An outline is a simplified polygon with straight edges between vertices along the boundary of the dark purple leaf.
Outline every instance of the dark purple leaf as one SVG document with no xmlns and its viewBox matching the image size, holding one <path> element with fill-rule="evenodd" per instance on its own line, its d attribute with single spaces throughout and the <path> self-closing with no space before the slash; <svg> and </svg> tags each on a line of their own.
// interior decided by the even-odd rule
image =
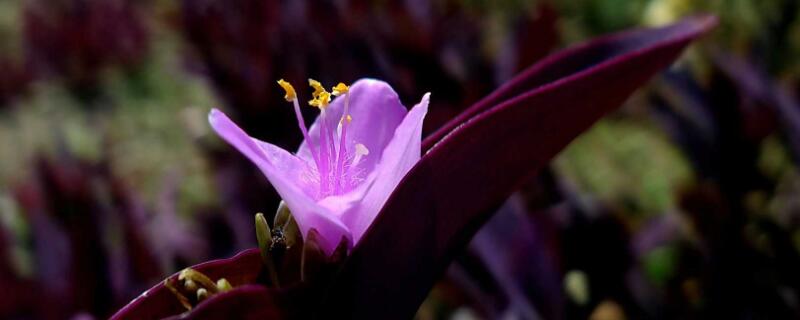
<svg viewBox="0 0 800 320">
<path fill-rule="evenodd" d="M 538 217 L 555 215 L 555 212 L 533 212 L 524 202 L 522 195 L 514 194 L 506 202 L 480 230 L 473 238 L 469 245 L 468 252 L 451 265 L 447 272 L 447 277 L 463 288 L 487 318 L 498 318 L 504 315 L 524 319 L 558 319 L 564 302 L 561 292 L 561 271 L 557 269 L 558 260 L 549 247 L 542 228 L 554 227 L 550 224 L 541 225 Z"/>
<path fill-rule="evenodd" d="M 744 99 L 749 99 L 760 105 L 771 107 L 776 114 L 785 132 L 790 147 L 795 157 L 795 162 L 800 164 L 800 103 L 785 87 L 776 81 L 769 78 L 765 71 L 743 59 L 729 54 L 718 53 L 715 57 L 714 61 L 721 71 L 727 75 L 737 88 Z"/>
<path fill-rule="evenodd" d="M 262 264 L 258 249 L 248 249 L 229 259 L 223 259 L 206 262 L 192 268 L 203 273 L 213 280 L 225 278 L 235 287 L 254 283 L 261 272 Z M 177 298 L 161 282 L 145 292 L 114 315 L 111 319 L 160 319 L 167 316 L 176 315 L 186 311 L 180 304 Z M 227 293 L 234 297 L 249 296 L 245 299 L 258 299 L 262 297 L 251 297 L 252 292 L 259 291 L 249 287 L 241 291 L 237 290 Z M 217 300 L 230 301 L 230 298 L 225 298 L 220 295 L 220 297 L 215 296 L 201 304 L 195 309 L 202 309 L 204 304 L 212 303 Z"/>
<path fill-rule="evenodd" d="M 522 198 L 512 196 L 497 212 L 475 236 L 470 244 L 469 251 L 479 259 L 495 281 L 502 293 L 509 300 L 505 312 L 525 319 L 540 318 L 558 318 L 558 308 L 563 302 L 560 294 L 560 285 L 559 270 L 555 269 L 556 262 L 542 239 L 541 227 L 530 217 Z M 550 212 L 540 212 L 536 214 L 547 215 Z"/>
<path fill-rule="evenodd" d="M 692 32 L 705 28 L 716 22 L 709 17 L 696 17 L 683 23 L 660 29 L 645 29 L 625 31 L 596 38 L 591 41 L 577 45 L 545 58 L 539 62 L 525 70 L 490 94 L 473 105 L 434 133 L 424 139 L 423 149 L 430 148 L 452 130 L 476 115 L 498 105 L 504 101 L 531 91 L 538 87 L 581 74 L 590 73 L 602 65 L 618 64 L 623 61 L 643 54 L 645 49 L 652 51 L 656 48 L 681 47 L 685 46 Z M 435 102 L 435 91 L 433 97 Z"/>
<path fill-rule="evenodd" d="M 280 311 L 281 307 L 280 300 L 275 300 L 269 288 L 259 285 L 244 285 L 227 292 L 213 296 L 186 315 L 176 315 L 168 319 L 281 319 L 287 317 Z"/>
<path fill-rule="evenodd" d="M 148 48 L 149 33 L 140 15 L 136 1 L 35 1 L 27 1 L 21 14 L 26 56 L 26 61 L 38 75 L 52 74 L 62 76 L 72 88 L 88 90 L 97 85 L 104 67 L 115 65 L 133 67 L 141 63 Z"/>
<path fill-rule="evenodd" d="M 370 228 L 345 263 L 318 314 L 355 318 L 411 318 L 436 280 L 477 230 L 512 191 L 547 164 L 552 157 L 602 116 L 619 106 L 634 90 L 672 62 L 689 43 L 715 25 L 715 17 L 701 16 L 664 28 L 623 33 L 606 37 L 555 55 L 532 67 L 425 140 L 426 153 L 400 184 Z"/>
</svg>

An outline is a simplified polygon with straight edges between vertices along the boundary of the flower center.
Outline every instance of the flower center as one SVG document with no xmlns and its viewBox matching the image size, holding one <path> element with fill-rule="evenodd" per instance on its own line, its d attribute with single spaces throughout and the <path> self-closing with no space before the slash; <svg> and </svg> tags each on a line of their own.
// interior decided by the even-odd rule
<svg viewBox="0 0 800 320">
<path fill-rule="evenodd" d="M 313 180 L 319 184 L 317 199 L 333 195 L 340 195 L 353 189 L 362 179 L 363 174 L 359 171 L 357 166 L 362 159 L 369 154 L 369 150 L 362 144 L 358 143 L 354 144 L 352 150 L 348 150 L 346 137 L 348 128 L 353 119 L 349 112 L 350 95 L 348 86 L 343 83 L 338 83 L 329 93 L 317 80 L 309 79 L 309 84 L 314 90 L 312 94 L 313 99 L 308 102 L 311 106 L 320 109 L 320 114 L 318 120 L 318 139 L 316 145 L 311 140 L 301 112 L 296 93 L 292 85 L 282 79 L 277 82 L 286 92 L 285 99 L 293 104 L 298 124 L 313 158 L 314 164 L 310 172 Z M 326 112 L 332 96 L 343 96 L 344 102 L 344 108 L 341 117 L 335 120 L 337 125 L 330 124 L 332 116 Z"/>
</svg>

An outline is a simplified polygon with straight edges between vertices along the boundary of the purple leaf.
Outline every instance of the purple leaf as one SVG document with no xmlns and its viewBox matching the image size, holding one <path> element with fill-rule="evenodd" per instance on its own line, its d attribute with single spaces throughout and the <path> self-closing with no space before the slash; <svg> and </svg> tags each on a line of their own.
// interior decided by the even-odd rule
<svg viewBox="0 0 800 320">
<path fill-rule="evenodd" d="M 719 52 L 714 56 L 714 62 L 730 79 L 736 86 L 742 96 L 772 108 L 776 114 L 786 134 L 789 145 L 795 158 L 795 163 L 800 163 L 800 102 L 781 84 L 774 80 L 769 78 L 765 71 L 742 58 Z"/>
<path fill-rule="evenodd" d="M 671 42 L 672 46 L 679 45 L 681 48 L 687 44 L 678 44 L 692 39 L 686 38 L 691 32 L 710 27 L 716 23 L 716 19 L 708 16 L 701 16 L 686 20 L 682 23 L 659 29 L 644 29 L 625 31 L 596 38 L 591 41 L 577 45 L 547 57 L 525 70 L 490 94 L 473 105 L 425 139 L 423 146 L 423 150 L 429 149 L 434 144 L 455 128 L 476 115 L 497 105 L 504 101 L 535 89 L 544 85 L 553 83 L 564 78 L 577 76 L 581 73 L 591 72 L 595 68 L 610 64 L 618 64 L 622 61 L 640 54 L 643 49 L 670 46 L 665 42 Z"/>
<path fill-rule="evenodd" d="M 258 249 L 248 249 L 231 258 L 210 261 L 191 267 L 213 279 L 226 278 L 234 287 L 254 283 L 262 269 L 262 263 Z M 139 297 L 135 299 L 115 314 L 111 319 L 117 320 L 128 319 L 160 319 L 167 316 L 180 314 L 185 311 L 171 291 L 161 282 L 145 292 Z M 195 309 L 200 309 L 202 305 L 218 300 L 216 296 L 201 304 Z M 232 296 L 249 295 L 238 291 Z M 254 289 L 245 289 L 250 294 Z M 229 301 L 229 298 L 223 298 L 222 301 Z"/>
<path fill-rule="evenodd" d="M 280 304 L 281 300 L 275 300 L 269 288 L 259 285 L 244 285 L 227 292 L 213 296 L 203 303 L 199 304 L 196 308 L 186 315 L 176 315 L 167 319 L 281 319 L 287 317 L 281 310 L 284 305 Z"/>
<path fill-rule="evenodd" d="M 498 285 L 498 294 L 506 297 L 509 301 L 505 307 L 497 310 L 499 314 L 508 313 L 525 319 L 540 318 L 552 319 L 557 318 L 556 313 L 563 299 L 559 293 L 561 284 L 558 270 L 554 267 L 556 263 L 548 251 L 547 245 L 543 241 L 540 229 L 544 227 L 535 223 L 522 197 L 518 194 L 510 197 L 504 204 L 474 237 L 469 246 L 469 250 Z M 536 212 L 537 215 L 546 216 L 552 212 Z"/>
<path fill-rule="evenodd" d="M 532 67 L 425 140 L 423 150 L 429 150 L 402 181 L 344 265 L 318 314 L 335 315 L 350 318 L 410 318 L 456 254 L 461 251 L 476 231 L 513 190 L 547 164 L 552 157 L 602 116 L 619 106 L 634 90 L 672 62 L 689 43 L 715 25 L 716 19 L 710 16 L 699 16 L 664 28 L 623 33 L 606 37 L 555 55 Z"/>
</svg>

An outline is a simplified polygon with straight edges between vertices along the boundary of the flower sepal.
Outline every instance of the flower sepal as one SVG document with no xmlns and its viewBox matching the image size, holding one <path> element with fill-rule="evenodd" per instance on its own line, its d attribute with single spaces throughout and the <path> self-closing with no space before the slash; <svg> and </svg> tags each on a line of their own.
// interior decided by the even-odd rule
<svg viewBox="0 0 800 320">
<path fill-rule="evenodd" d="M 301 281 L 306 282 L 326 282 L 334 275 L 346 258 L 348 250 L 348 242 L 346 238 L 342 237 L 339 244 L 330 256 L 326 255 L 319 242 L 321 235 L 316 229 L 311 229 L 308 234 L 303 246 L 303 250 L 301 264 Z"/>
<path fill-rule="evenodd" d="M 255 215 L 255 228 L 260 254 L 268 275 L 268 286 L 279 288 L 283 285 L 294 284 L 300 281 L 306 282 L 312 279 L 323 279 L 339 266 L 346 256 L 349 245 L 348 239 L 343 236 L 334 251 L 328 256 L 322 248 L 322 236 L 317 229 L 312 228 L 304 241 L 303 237 L 289 209 L 282 200 L 277 210 L 271 229 L 263 214 L 259 213 Z"/>
</svg>

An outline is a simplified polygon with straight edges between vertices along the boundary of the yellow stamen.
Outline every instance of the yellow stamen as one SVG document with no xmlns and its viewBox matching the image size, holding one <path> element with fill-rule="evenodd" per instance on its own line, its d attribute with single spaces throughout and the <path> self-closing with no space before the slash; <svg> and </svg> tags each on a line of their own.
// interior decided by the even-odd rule
<svg viewBox="0 0 800 320">
<path fill-rule="evenodd" d="M 198 301 L 202 301 L 206 299 L 208 296 L 208 292 L 205 288 L 201 288 L 196 291 L 197 299 Z"/>
<path fill-rule="evenodd" d="M 315 99 L 309 101 L 309 105 L 322 109 L 326 108 L 328 105 L 331 99 L 330 97 L 330 93 L 324 91 L 320 93 L 314 98 Z"/>
<path fill-rule="evenodd" d="M 321 94 L 324 92 L 327 92 L 324 88 L 320 82 L 313 79 L 309 79 L 309 86 L 313 88 L 314 90 L 315 91 L 311 94 L 315 99 Z"/>
<path fill-rule="evenodd" d="M 349 114 L 348 116 L 347 114 L 346 119 L 348 123 L 352 122 L 352 118 Z"/>
<path fill-rule="evenodd" d="M 220 292 L 224 292 L 229 291 L 234 287 L 229 283 L 231 282 L 228 281 L 224 278 L 220 278 L 216 283 L 217 288 Z"/>
<path fill-rule="evenodd" d="M 343 83 L 340 82 L 335 86 L 332 89 L 332 94 L 335 96 L 339 96 L 345 94 L 349 92 L 349 87 Z"/>
<path fill-rule="evenodd" d="M 313 100 L 309 100 L 309 105 L 322 109 L 327 107 L 331 99 L 331 94 L 325 90 L 321 83 L 313 79 L 309 79 L 309 84 L 314 90 L 313 94 L 312 92 Z"/>
<path fill-rule="evenodd" d="M 296 98 L 296 93 L 293 87 L 289 82 L 285 81 L 281 79 L 276 82 L 286 91 L 285 97 L 286 101 L 290 102 L 294 101 L 297 97 Z"/>
</svg>

